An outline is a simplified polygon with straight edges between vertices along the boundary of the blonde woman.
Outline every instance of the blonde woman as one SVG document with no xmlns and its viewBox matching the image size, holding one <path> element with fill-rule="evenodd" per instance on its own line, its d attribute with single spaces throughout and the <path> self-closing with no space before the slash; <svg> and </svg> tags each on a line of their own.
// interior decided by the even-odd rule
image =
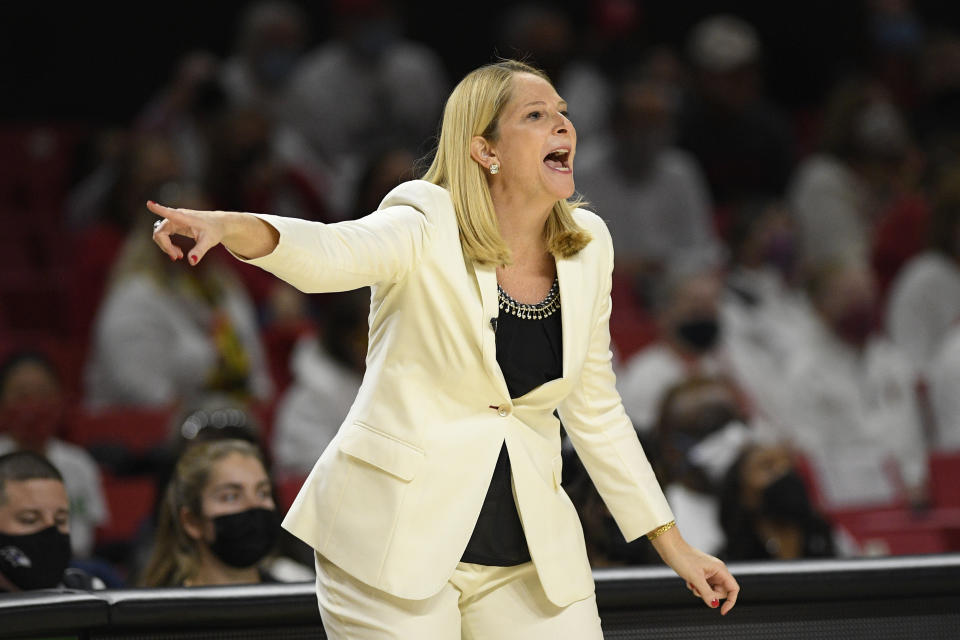
<svg viewBox="0 0 960 640">
<path fill-rule="evenodd" d="M 265 469 L 260 451 L 253 445 L 243 440 L 221 439 L 193 444 L 179 459 L 167 489 L 159 516 L 154 548 L 141 579 L 142 586 L 198 586 L 271 582 L 276 581 L 259 565 L 275 545 L 280 534 L 279 518 L 272 496 L 272 483 Z"/>
<path fill-rule="evenodd" d="M 508 60 L 476 69 L 461 81 L 447 101 L 436 156 L 424 179 L 401 184 L 386 197 L 377 212 L 356 221 L 327 225 L 258 214 L 177 210 L 150 203 L 160 217 L 153 238 L 170 257 L 196 263 L 217 243 L 308 293 L 372 287 L 367 369 L 357 399 L 333 441 L 322 454 L 285 519 L 284 526 L 316 549 L 319 610 L 330 638 L 602 638 L 593 583 L 577 513 L 561 487 L 560 419 L 627 540 L 648 534 L 659 554 L 709 606 L 732 609 L 740 589 L 722 562 L 689 546 L 682 538 L 614 388 L 608 327 L 613 256 L 609 234 L 601 219 L 572 202 L 576 134 L 563 102 L 544 74 L 524 64 Z M 173 233 L 193 237 L 197 243 L 187 254 L 170 242 Z"/>
</svg>

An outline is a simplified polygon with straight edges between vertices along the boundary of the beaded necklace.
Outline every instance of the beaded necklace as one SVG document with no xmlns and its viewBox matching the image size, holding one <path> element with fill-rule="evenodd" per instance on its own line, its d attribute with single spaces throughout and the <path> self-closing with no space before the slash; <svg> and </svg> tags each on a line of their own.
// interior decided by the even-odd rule
<svg viewBox="0 0 960 640">
<path fill-rule="evenodd" d="M 540 320 L 550 316 L 560 308 L 560 301 L 558 280 L 556 277 L 545 298 L 541 302 L 534 304 L 521 303 L 515 300 L 506 293 L 498 283 L 499 309 L 522 319 Z"/>
</svg>

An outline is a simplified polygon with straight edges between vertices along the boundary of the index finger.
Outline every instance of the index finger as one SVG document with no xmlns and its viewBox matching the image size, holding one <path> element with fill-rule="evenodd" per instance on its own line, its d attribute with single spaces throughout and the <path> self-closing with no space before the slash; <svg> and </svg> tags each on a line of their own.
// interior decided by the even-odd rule
<svg viewBox="0 0 960 640">
<path fill-rule="evenodd" d="M 724 571 L 723 584 L 727 591 L 726 599 L 721 610 L 721 615 L 726 615 L 735 605 L 740 591 L 740 587 L 738 583 L 728 571 Z"/>
<path fill-rule="evenodd" d="M 162 205 L 153 201 L 147 201 L 147 208 L 153 213 L 164 218 L 169 219 L 177 223 L 186 224 L 189 218 L 182 210 L 169 207 Z"/>
</svg>

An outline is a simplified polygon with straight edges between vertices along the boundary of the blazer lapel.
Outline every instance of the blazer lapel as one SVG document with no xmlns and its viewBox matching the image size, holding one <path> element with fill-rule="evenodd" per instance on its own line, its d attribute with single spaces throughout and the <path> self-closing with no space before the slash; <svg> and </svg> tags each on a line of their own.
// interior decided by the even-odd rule
<svg viewBox="0 0 960 640">
<path fill-rule="evenodd" d="M 575 333 L 579 327 L 576 323 L 577 319 L 576 292 L 581 291 L 581 270 L 574 259 L 564 258 L 556 258 L 557 275 L 559 284 L 562 331 L 562 345 L 563 353 L 562 376 L 567 379 L 570 374 L 571 349 L 574 342 Z"/>
<path fill-rule="evenodd" d="M 495 381 L 504 398 L 509 398 L 509 392 L 503 375 L 496 358 L 496 348 L 495 333 L 492 322 L 499 316 L 496 271 L 494 266 L 480 265 L 474 262 L 473 267 L 480 293 L 482 311 L 480 333 L 481 351 L 484 364 L 489 374 Z"/>
</svg>

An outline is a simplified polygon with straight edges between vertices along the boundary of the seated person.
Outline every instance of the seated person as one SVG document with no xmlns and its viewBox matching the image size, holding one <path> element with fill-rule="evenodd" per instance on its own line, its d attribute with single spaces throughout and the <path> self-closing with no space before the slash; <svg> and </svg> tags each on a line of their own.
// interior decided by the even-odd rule
<svg viewBox="0 0 960 640">
<path fill-rule="evenodd" d="M 48 459 L 63 476 L 70 504 L 71 530 L 71 542 L 73 554 L 81 559 L 90 557 L 94 549 L 96 527 L 108 521 L 109 516 L 99 468 L 87 450 L 56 437 L 63 425 L 64 399 L 55 367 L 45 355 L 32 351 L 17 351 L 7 356 L 0 365 L 0 454 L 21 450 L 34 452 Z"/>
<path fill-rule="evenodd" d="M 78 569 L 67 569 L 71 556 L 70 539 L 70 514 L 67 494 L 62 475 L 50 462 L 36 453 L 21 451 L 0 455 L 0 593 L 50 588 L 61 586 L 78 589 L 103 588 L 103 583 L 91 578 Z"/>
<path fill-rule="evenodd" d="M 723 555 L 729 561 L 826 557 L 836 555 L 831 527 L 812 506 L 804 482 L 794 467 L 792 458 L 787 449 L 781 446 L 752 445 L 746 448 L 728 472 L 721 495 L 720 517 L 727 543 Z"/>
<path fill-rule="evenodd" d="M 261 567 L 280 537 L 280 517 L 274 502 L 272 484 L 259 449 L 247 441 L 235 439 L 214 439 L 199 442 L 187 448 L 179 460 L 167 489 L 159 518 L 154 549 L 141 578 L 142 586 L 197 586 L 273 582 L 277 581 Z"/>
<path fill-rule="evenodd" d="M 367 344 L 367 316 L 369 312 L 369 295 L 364 291 L 329 294 L 327 302 L 321 311 L 321 331 L 318 337 L 304 337 L 296 344 L 291 361 L 293 383 L 278 401 L 272 447 L 274 459 L 281 471 L 296 475 L 309 473 L 347 415 L 359 390 L 364 369 Z"/>
<path fill-rule="evenodd" d="M 720 525 L 720 487 L 725 474 L 754 433 L 744 424 L 747 420 L 738 389 L 727 378 L 693 376 L 668 389 L 661 403 L 655 433 L 653 463 L 666 497 L 678 521 L 685 523 L 698 547 L 711 554 L 717 554 L 724 546 L 724 533 Z"/>
</svg>

